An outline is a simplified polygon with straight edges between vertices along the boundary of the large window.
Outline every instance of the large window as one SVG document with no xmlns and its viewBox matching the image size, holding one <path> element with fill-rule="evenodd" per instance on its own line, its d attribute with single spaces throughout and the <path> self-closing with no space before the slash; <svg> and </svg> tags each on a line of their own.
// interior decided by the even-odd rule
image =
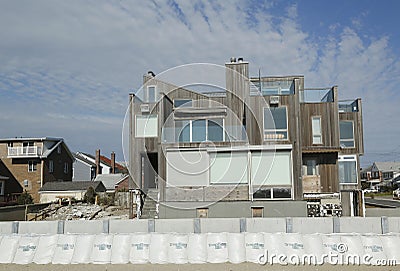
<svg viewBox="0 0 400 271">
<path fill-rule="evenodd" d="M 354 139 L 354 128 L 353 121 L 340 121 L 340 143 L 341 147 L 350 148 L 354 148 L 355 144 Z"/>
<path fill-rule="evenodd" d="M 264 140 L 288 140 L 287 111 L 286 107 L 271 107 L 269 108 L 264 108 Z"/>
<path fill-rule="evenodd" d="M 321 117 L 312 117 L 312 134 L 313 138 L 312 140 L 313 144 L 322 144 L 322 140 L 321 123 Z"/>
<path fill-rule="evenodd" d="M 138 137 L 157 137 L 158 127 L 158 119 L 157 115 L 143 115 L 141 116 L 137 115 L 135 121 L 136 121 L 135 130 L 135 136 Z"/>
<path fill-rule="evenodd" d="M 210 183 L 215 184 L 234 184 L 247 183 L 247 173 L 248 155 L 248 151 L 244 152 L 228 152 L 210 153 Z"/>
<path fill-rule="evenodd" d="M 222 118 L 210 119 L 186 120 L 175 120 L 175 132 L 176 130 L 175 139 L 179 142 L 199 142 L 208 141 L 217 142 L 221 142 L 225 140 L 224 129 L 224 122 Z"/>
<path fill-rule="evenodd" d="M 340 156 L 339 159 L 339 182 L 342 184 L 357 184 L 358 182 L 357 171 L 358 173 L 357 166 L 357 161 L 355 156 Z"/>
</svg>

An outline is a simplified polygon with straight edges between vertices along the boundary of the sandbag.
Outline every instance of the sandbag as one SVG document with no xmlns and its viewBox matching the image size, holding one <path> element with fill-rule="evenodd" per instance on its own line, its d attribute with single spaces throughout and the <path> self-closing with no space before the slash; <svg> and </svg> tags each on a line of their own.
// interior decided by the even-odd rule
<svg viewBox="0 0 400 271">
<path fill-rule="evenodd" d="M 188 238 L 188 262 L 191 263 L 197 264 L 202 263 L 206 263 L 207 261 L 207 234 L 190 234 Z"/>
<path fill-rule="evenodd" d="M 92 248 L 91 259 L 91 263 L 96 264 L 106 264 L 111 262 L 112 247 L 113 239 L 113 235 L 108 235 L 102 234 L 100 235 L 95 235 L 93 242 Z"/>
<path fill-rule="evenodd" d="M 186 234 L 171 234 L 169 235 L 168 254 L 168 261 L 169 263 L 180 264 L 184 264 L 188 262 L 188 235 Z"/>
<path fill-rule="evenodd" d="M 393 260 L 397 262 L 398 263 L 400 263 L 400 236 L 391 234 L 387 234 L 389 235 L 384 235 L 380 236 L 381 241 L 383 245 L 386 256 L 388 260 Z"/>
<path fill-rule="evenodd" d="M 339 246 L 337 248 L 340 253 L 344 256 L 342 262 L 343 260 L 343 264 L 362 264 L 362 258 L 364 254 L 364 248 L 359 234 L 344 234 L 339 236 L 341 241 L 340 246 L 344 247 L 341 250 Z"/>
<path fill-rule="evenodd" d="M 18 264 L 27 264 L 32 263 L 33 258 L 37 249 L 37 246 L 39 241 L 39 237 L 37 236 L 21 236 L 21 237 L 18 242 L 18 244 L 13 261 L 13 263 Z"/>
<path fill-rule="evenodd" d="M 228 261 L 228 255 L 227 238 L 227 234 L 225 233 L 208 233 L 207 236 L 207 262 L 212 263 L 223 263 Z"/>
<path fill-rule="evenodd" d="M 71 263 L 74 252 L 76 240 L 76 235 L 63 234 L 58 236 L 58 240 L 57 240 L 52 261 L 53 264 L 69 264 Z"/>
<path fill-rule="evenodd" d="M 138 264 L 144 264 L 148 263 L 149 259 L 150 238 L 150 234 L 133 234 L 131 235 L 130 244 L 130 249 L 129 260 L 131 263 Z"/>
<path fill-rule="evenodd" d="M 382 241 L 379 235 L 362 235 L 361 238 L 362 243 L 364 250 L 364 251 L 363 255 L 366 255 L 371 256 L 362 260 L 367 262 L 363 262 L 363 264 L 370 264 L 372 265 L 381 264 L 376 262 L 382 260 L 387 260 L 386 250 L 385 249 Z"/>
<path fill-rule="evenodd" d="M 333 265 L 337 265 L 339 263 L 339 259 L 338 259 L 341 254 L 338 250 L 338 246 L 341 251 L 341 243 L 340 236 L 336 234 L 328 234 L 324 235 L 321 235 L 323 251 L 325 255 L 329 255 L 329 257 L 326 257 L 323 259 L 324 263 L 328 263 Z"/>
<path fill-rule="evenodd" d="M 228 233 L 227 236 L 228 250 L 228 254 L 229 262 L 236 264 L 246 261 L 245 237 L 243 233 Z"/>
<path fill-rule="evenodd" d="M 285 234 L 283 233 L 264 233 L 264 237 L 265 253 L 262 263 L 277 264 L 281 264 L 277 256 L 280 255 L 286 255 L 285 245 L 285 241 L 284 238 Z"/>
<path fill-rule="evenodd" d="M 94 235 L 77 235 L 76 240 L 75 247 L 73 255 L 71 262 L 73 264 L 81 264 L 90 263 L 91 259 L 92 248 L 93 248 Z"/>
<path fill-rule="evenodd" d="M 246 261 L 249 262 L 255 263 L 259 263 L 260 259 L 260 256 L 264 255 L 265 251 L 264 240 L 264 235 L 261 233 L 245 233 L 245 243 Z"/>
<path fill-rule="evenodd" d="M 36 252 L 33 258 L 33 262 L 37 264 L 47 264 L 51 263 L 55 249 L 57 243 L 58 237 L 58 235 L 44 235 L 40 236 Z"/>
<path fill-rule="evenodd" d="M 18 242 L 21 236 L 17 235 L 6 235 L 1 239 L 0 246 L 0 263 L 12 263 L 16 251 L 18 246 Z"/>
<path fill-rule="evenodd" d="M 113 264 L 125 264 L 129 262 L 130 247 L 130 243 L 131 237 L 129 234 L 116 234 L 118 235 L 114 235 L 112 247 L 111 262 Z"/>
<path fill-rule="evenodd" d="M 321 234 L 304 234 L 302 237 L 305 251 L 304 252 L 303 259 L 303 263 L 306 265 L 317 265 L 323 264 L 324 258 L 324 251 L 322 241 Z"/>
<path fill-rule="evenodd" d="M 152 233 L 150 237 L 149 259 L 149 262 L 153 264 L 155 263 L 158 264 L 163 264 L 168 263 L 168 244 L 169 234 L 159 233 Z"/>
</svg>

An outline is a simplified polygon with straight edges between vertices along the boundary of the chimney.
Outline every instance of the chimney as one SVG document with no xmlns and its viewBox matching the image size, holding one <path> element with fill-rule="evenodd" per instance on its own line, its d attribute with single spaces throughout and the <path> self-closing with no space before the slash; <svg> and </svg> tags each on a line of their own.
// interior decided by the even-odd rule
<svg viewBox="0 0 400 271">
<path fill-rule="evenodd" d="M 98 174 L 102 174 L 102 171 L 100 163 L 100 149 L 97 149 L 96 152 L 95 162 L 96 166 L 96 177 Z"/>
<path fill-rule="evenodd" d="M 116 173 L 115 164 L 115 152 L 111 152 L 111 173 L 114 174 Z"/>
</svg>

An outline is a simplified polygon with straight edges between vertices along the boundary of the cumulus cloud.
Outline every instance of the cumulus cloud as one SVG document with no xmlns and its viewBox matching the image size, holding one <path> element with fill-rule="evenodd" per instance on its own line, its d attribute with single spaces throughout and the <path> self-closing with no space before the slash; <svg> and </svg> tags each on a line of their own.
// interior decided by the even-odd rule
<svg viewBox="0 0 400 271">
<path fill-rule="evenodd" d="M 0 84 L 2 115 L 0 125 L 0 137 L 25 135 L 30 136 L 52 135 L 65 137 L 75 150 L 92 151 L 100 146 L 106 153 L 115 150 L 121 154 L 121 128 L 125 111 L 128 104 L 128 93 L 134 91 L 140 87 L 143 74 L 150 70 L 158 73 L 174 66 L 197 62 L 223 64 L 232 56 L 242 56 L 250 62 L 250 73 L 256 76 L 260 68 L 263 75 L 277 75 L 304 74 L 307 87 L 339 85 L 341 98 L 363 98 L 367 150 L 373 151 L 387 148 L 386 144 L 400 129 L 389 125 L 385 121 L 400 113 L 393 98 L 398 96 L 394 87 L 400 82 L 398 58 L 391 49 L 389 40 L 387 36 L 365 37 L 362 32 L 361 18 L 354 18 L 353 25 L 334 24 L 326 35 L 319 36 L 318 40 L 299 24 L 297 5 L 289 5 L 282 9 L 269 2 L 236 0 L 225 6 L 216 1 L 93 1 L 10 1 L 0 2 Z M 388 109 L 382 112 L 381 105 Z"/>
</svg>

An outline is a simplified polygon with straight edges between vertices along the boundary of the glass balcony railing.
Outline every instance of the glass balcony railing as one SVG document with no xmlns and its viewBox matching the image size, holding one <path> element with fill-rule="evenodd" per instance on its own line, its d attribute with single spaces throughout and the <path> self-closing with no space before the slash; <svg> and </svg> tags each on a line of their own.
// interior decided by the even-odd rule
<svg viewBox="0 0 400 271">
<path fill-rule="evenodd" d="M 328 88 L 330 89 L 304 89 L 304 90 L 300 92 L 300 102 L 303 103 L 323 103 L 334 102 L 334 93 L 332 88 Z"/>
<path fill-rule="evenodd" d="M 345 100 L 343 101 L 339 101 L 338 104 L 339 108 L 339 112 L 359 112 L 358 100 Z"/>
</svg>

